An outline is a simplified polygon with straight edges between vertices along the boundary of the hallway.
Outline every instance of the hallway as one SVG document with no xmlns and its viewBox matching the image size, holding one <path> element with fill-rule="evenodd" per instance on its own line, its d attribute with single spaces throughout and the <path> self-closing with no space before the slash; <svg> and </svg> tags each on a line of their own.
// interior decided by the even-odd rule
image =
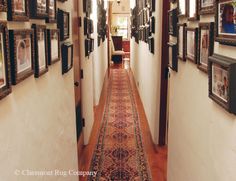
<svg viewBox="0 0 236 181">
<path fill-rule="evenodd" d="M 90 144 L 84 147 L 80 155 L 79 167 L 83 170 L 97 171 L 96 178 L 91 177 L 87 180 L 155 180 L 166 181 L 167 153 L 167 149 L 164 147 L 155 147 L 152 142 L 149 128 L 138 92 L 133 80 L 133 76 L 130 69 L 123 69 L 124 65 L 120 64 L 111 67 L 109 76 L 105 81 L 100 103 L 98 107 L 95 108 L 95 121 L 91 137 Z M 83 177 L 79 178 L 83 180 L 87 179 Z M 129 63 L 125 62 L 123 63 L 127 65 Z"/>
</svg>

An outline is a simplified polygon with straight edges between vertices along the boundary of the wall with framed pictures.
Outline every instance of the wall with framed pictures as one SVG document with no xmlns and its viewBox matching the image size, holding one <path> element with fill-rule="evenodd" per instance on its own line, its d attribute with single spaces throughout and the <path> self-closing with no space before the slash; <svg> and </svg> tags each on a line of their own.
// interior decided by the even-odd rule
<svg viewBox="0 0 236 181">
<path fill-rule="evenodd" d="M 69 12 L 73 12 L 73 1 L 60 2 L 55 0 L 50 0 L 50 8 L 47 4 L 48 1 L 1 0 L 0 5 L 0 93 L 0 133 L 5 138 L 1 140 L 2 148 L 7 148 L 1 150 L 1 178 L 6 178 L 9 180 L 17 180 L 19 177 L 11 173 L 16 169 L 14 164 L 8 164 L 17 160 L 17 169 L 22 170 L 26 165 L 30 168 L 39 168 L 41 163 L 43 163 L 53 170 L 58 168 L 79 170 L 76 162 L 77 158 L 75 124 L 75 108 L 73 96 L 67 95 L 74 95 L 74 88 L 73 71 L 69 71 L 65 76 L 62 76 L 62 67 L 61 62 L 56 63 L 60 59 L 60 52 L 59 45 L 60 41 L 55 18 L 54 5 Z M 30 3 L 41 2 L 37 8 L 38 14 L 32 15 L 30 9 Z M 54 158 L 60 158 L 60 162 L 54 162 L 47 157 Z M 52 65 L 47 67 L 47 60 L 49 56 Z M 63 136 L 54 131 L 63 129 Z M 64 159 L 62 155 L 71 155 L 71 158 Z M 69 178 L 71 180 L 78 180 L 77 176 Z M 49 8 L 50 19 L 44 12 L 47 12 Z M 60 149 L 60 152 L 53 153 L 52 150 Z M 49 42 L 51 45 L 50 52 L 47 46 Z M 17 155 L 8 149 L 13 150 L 17 150 Z M 66 142 L 67 137 L 72 141 L 70 143 Z M 53 145 L 49 142 L 44 140 L 53 140 Z M 50 30 L 50 38 L 48 35 L 47 30 Z M 25 178 L 25 180 L 32 180 L 32 178 Z M 63 128 L 66 123 L 67 129 Z M 72 40 L 71 35 L 68 40 Z M 61 141 L 65 142 L 62 146 Z M 40 157 L 34 155 L 41 155 Z"/>
<path fill-rule="evenodd" d="M 231 137 L 236 135 L 235 96 L 235 75 L 236 51 L 235 20 L 232 18 L 235 13 L 235 1 L 214 0 L 200 1 L 202 0 L 183 1 L 178 2 L 171 2 L 171 9 L 180 8 L 184 13 L 179 14 L 178 19 L 179 24 L 186 24 L 186 30 L 198 28 L 197 39 L 191 45 L 197 48 L 197 56 L 194 62 L 188 60 L 184 62 L 178 59 L 178 73 L 171 71 L 169 83 L 170 98 L 169 113 L 169 142 L 168 179 L 169 181 L 180 180 L 190 180 L 194 181 L 201 180 L 232 180 L 236 179 L 236 174 L 230 171 L 234 164 L 231 160 L 236 159 L 236 154 L 227 151 L 234 148 L 235 145 Z M 178 37 L 170 35 L 170 42 L 174 43 L 178 43 Z M 198 12 L 189 9 L 194 7 L 188 4 L 196 4 Z M 186 47 L 185 54 L 187 58 L 188 38 L 186 34 Z M 215 174 L 219 170 L 224 170 L 225 172 L 219 175 Z M 194 153 L 187 153 L 185 149 L 194 150 Z M 177 167 L 181 165 L 181 171 L 172 169 Z M 187 162 L 177 159 L 181 157 L 186 158 Z M 197 16 L 188 16 L 194 12 Z M 212 167 L 212 158 L 214 158 L 214 167 Z M 182 44 L 178 44 L 178 48 L 182 48 Z M 177 6 L 181 2 L 183 7 Z M 172 154 L 177 151 L 178 155 Z M 185 3 L 187 8 L 183 8 Z M 228 164 L 223 166 L 223 162 Z M 184 174 L 188 171 L 189 175 Z"/>
</svg>

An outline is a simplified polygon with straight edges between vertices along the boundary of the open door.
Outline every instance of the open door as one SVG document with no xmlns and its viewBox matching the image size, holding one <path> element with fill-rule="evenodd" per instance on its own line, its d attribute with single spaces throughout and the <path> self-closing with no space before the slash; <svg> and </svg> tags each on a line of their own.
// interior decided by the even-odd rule
<svg viewBox="0 0 236 181">
<path fill-rule="evenodd" d="M 82 120 L 81 101 L 81 86 L 80 67 L 80 54 L 79 39 L 80 41 L 79 32 L 80 21 L 79 18 L 79 5 L 78 0 L 73 0 L 73 5 L 72 22 L 73 45 L 75 51 L 73 51 L 74 53 L 73 58 L 74 56 L 74 88 L 75 96 L 76 122 L 77 137 L 78 143 L 78 150 L 79 154 L 81 149 L 83 145 L 83 134 L 82 130 L 83 126 Z"/>
</svg>

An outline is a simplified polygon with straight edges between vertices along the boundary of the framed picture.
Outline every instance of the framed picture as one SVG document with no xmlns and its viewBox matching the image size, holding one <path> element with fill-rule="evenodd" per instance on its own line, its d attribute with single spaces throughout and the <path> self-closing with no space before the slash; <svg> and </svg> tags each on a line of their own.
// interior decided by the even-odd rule
<svg viewBox="0 0 236 181">
<path fill-rule="evenodd" d="M 48 11 L 48 15 L 47 22 L 50 23 L 55 23 L 57 21 L 56 18 L 57 15 L 56 8 L 57 10 L 56 5 L 56 0 L 47 0 L 48 5 L 47 6 L 48 10 L 46 11 Z"/>
<path fill-rule="evenodd" d="M 35 77 L 37 78 L 44 74 L 48 71 L 48 62 L 47 57 L 48 59 L 47 50 L 47 33 L 46 26 L 44 25 L 39 25 L 33 24 L 32 27 L 34 29 L 35 45 Z"/>
<path fill-rule="evenodd" d="M 199 13 L 200 15 L 207 14 L 214 14 L 215 12 L 215 0 L 199 0 L 198 3 L 199 3 L 198 5 Z"/>
<path fill-rule="evenodd" d="M 235 92 L 236 84 L 235 78 L 236 76 L 236 60 L 231 58 L 216 54 L 213 54 L 213 56 L 210 56 L 209 59 L 208 75 L 209 77 L 209 97 L 224 108 L 231 113 L 232 113 L 236 114 L 236 90 Z"/>
<path fill-rule="evenodd" d="M 184 61 L 186 61 L 185 57 L 186 43 L 186 25 L 185 23 L 183 24 L 179 24 L 177 25 L 178 29 L 178 34 L 177 38 L 178 46 L 178 58 Z"/>
<path fill-rule="evenodd" d="M 7 0 L 1 0 L 0 3 L 0 11 L 3 12 L 7 12 Z"/>
<path fill-rule="evenodd" d="M 188 0 L 178 0 L 177 2 L 178 12 L 178 16 L 180 17 L 184 16 L 182 17 L 187 17 L 188 15 Z"/>
<path fill-rule="evenodd" d="M 199 19 L 198 10 L 198 0 L 188 0 L 188 13 L 189 17 L 188 20 L 190 21 L 194 21 Z M 201 1 L 203 0 L 199 0 Z M 204 0 L 206 1 L 208 0 Z"/>
<path fill-rule="evenodd" d="M 150 29 L 151 33 L 153 33 L 154 35 L 155 31 L 155 18 L 153 15 L 150 19 Z"/>
<path fill-rule="evenodd" d="M 177 52 L 178 54 L 177 47 L 177 43 L 170 42 L 168 43 L 169 49 L 169 66 L 172 70 L 177 72 L 178 70 L 178 59 L 177 55 L 178 57 Z"/>
<path fill-rule="evenodd" d="M 62 74 L 64 74 L 68 72 L 73 66 L 73 44 L 66 42 L 68 43 L 63 43 L 62 46 Z"/>
<path fill-rule="evenodd" d="M 198 53 L 197 60 L 198 68 L 203 71 L 206 72 L 208 71 L 208 58 L 213 54 L 214 44 L 214 24 L 213 22 L 211 23 L 199 23 L 198 43 Z"/>
<path fill-rule="evenodd" d="M 149 37 L 148 42 L 149 47 L 149 51 L 153 54 L 155 53 L 154 48 L 154 38 L 153 37 Z"/>
<path fill-rule="evenodd" d="M 86 38 L 85 41 L 85 57 L 89 56 L 90 52 L 90 41 L 89 43 L 90 40 Z"/>
<path fill-rule="evenodd" d="M 168 20 L 169 33 L 170 35 L 177 36 L 177 24 L 178 20 L 177 13 L 177 8 L 173 9 L 169 11 L 168 10 L 168 14 L 169 22 Z"/>
<path fill-rule="evenodd" d="M 0 22 L 0 99 L 4 98 L 5 97 L 9 94 L 11 93 L 11 87 L 10 72 L 10 63 L 9 54 L 8 49 L 9 51 L 8 44 L 9 43 L 8 36 L 8 32 L 6 23 Z"/>
<path fill-rule="evenodd" d="M 12 77 L 11 75 L 12 80 L 12 84 L 15 85 L 22 81 L 33 74 L 34 74 L 34 41 L 33 30 L 29 29 L 30 30 L 9 30 L 10 44 L 10 48 L 11 54 L 10 52 L 11 63 Z"/>
<path fill-rule="evenodd" d="M 60 40 L 62 41 L 68 39 L 70 35 L 70 13 L 68 12 L 66 12 L 60 9 L 58 9 L 57 25 L 60 31 Z"/>
<path fill-rule="evenodd" d="M 8 8 L 7 19 L 10 21 L 28 21 L 29 19 L 29 15 L 28 0 L 8 0 Z"/>
<path fill-rule="evenodd" d="M 186 33 L 187 37 L 186 44 L 186 58 L 191 61 L 195 63 L 197 63 L 197 49 L 198 35 L 198 31 L 197 33 L 198 29 L 196 28 L 186 28 Z"/>
<path fill-rule="evenodd" d="M 90 14 L 92 13 L 92 0 L 83 0 L 83 12 L 89 15 Z"/>
<path fill-rule="evenodd" d="M 48 18 L 48 12 L 49 8 L 48 7 L 49 3 L 46 2 L 49 0 L 32 0 L 28 1 L 29 3 L 30 10 L 30 14 L 31 18 L 35 18 L 40 19 Z"/>
<path fill-rule="evenodd" d="M 216 33 L 215 36 L 215 40 L 222 44 L 236 46 L 236 5 L 234 0 L 218 0 L 216 3 L 216 22 L 215 29 Z"/>
<path fill-rule="evenodd" d="M 60 61 L 60 39 L 59 30 L 57 29 L 49 29 L 47 30 L 48 40 L 48 64 L 51 65 L 59 61 Z"/>
</svg>

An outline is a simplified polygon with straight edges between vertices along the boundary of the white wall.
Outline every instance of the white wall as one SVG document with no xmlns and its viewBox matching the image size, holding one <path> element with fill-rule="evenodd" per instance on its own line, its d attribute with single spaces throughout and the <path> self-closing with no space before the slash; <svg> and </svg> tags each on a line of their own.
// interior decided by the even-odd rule
<svg viewBox="0 0 236 181">
<path fill-rule="evenodd" d="M 179 60 L 179 72 L 177 73 L 171 72 L 170 85 L 170 110 L 169 135 L 168 158 L 168 181 L 221 181 L 236 180 L 236 175 L 235 171 L 236 165 L 236 145 L 235 141 L 236 135 L 236 116 L 227 112 L 208 97 L 208 75 L 197 69 L 196 65 L 188 61 L 186 63 Z M 215 43 L 215 52 L 231 57 L 236 58 L 236 47 L 225 46 Z M 202 16 L 200 21 L 205 22 L 214 21 L 213 15 L 211 16 Z M 187 20 L 181 19 L 182 22 Z M 193 24 L 189 24 L 189 26 L 193 26 Z"/>
<path fill-rule="evenodd" d="M 162 36 L 161 38 L 162 30 L 161 24 L 162 20 L 162 2 L 156 0 L 156 10 L 153 14 L 156 20 L 155 30 L 157 31 L 153 34 L 155 41 L 155 53 L 154 55 L 150 53 L 148 48 L 148 44 L 143 42 L 139 42 L 139 44 L 135 43 L 134 37 L 131 41 L 131 68 L 133 72 L 134 76 L 139 92 L 145 111 L 148 121 L 151 132 L 152 138 L 155 144 L 158 144 L 159 127 L 160 93 L 160 87 L 161 65 L 161 44 Z"/>
<path fill-rule="evenodd" d="M 130 0 L 121 0 L 120 4 L 119 4 L 115 1 L 113 1 L 112 6 L 112 12 L 115 13 L 125 13 L 129 14 L 130 12 Z"/>
<path fill-rule="evenodd" d="M 49 180 L 78 180 L 78 177 L 44 177 L 16 176 L 13 172 L 17 169 L 22 170 L 26 169 L 33 170 L 53 170 L 57 169 L 62 170 L 78 169 L 77 152 L 76 132 L 75 113 L 73 75 L 73 69 L 67 74 L 62 76 L 61 71 L 61 61 L 49 67 L 49 72 L 36 80 L 33 75 L 17 85 L 13 87 L 13 92 L 7 97 L 0 101 L 0 141 L 1 145 L 0 150 L 0 180 L 9 181 L 14 181 L 19 180 L 23 181 L 42 180 L 42 179 Z M 25 28 L 30 27 L 30 23 L 9 23 L 9 28 Z M 58 6 L 68 11 L 72 8 L 70 0 L 63 5 L 58 2 Z M 41 24 L 45 21 L 36 21 Z"/>
<path fill-rule="evenodd" d="M 85 126 L 83 130 L 84 136 L 84 144 L 88 144 L 89 142 L 94 121 L 94 114 L 93 107 L 98 104 L 100 97 L 104 79 L 107 68 L 107 50 L 106 41 L 104 41 L 98 49 L 97 44 L 97 14 L 98 13 L 94 12 L 94 16 L 92 16 L 94 21 L 94 32 L 92 36 L 94 39 L 94 52 L 91 53 L 89 57 L 85 57 L 84 42 L 85 38 L 84 33 L 84 24 L 80 29 L 80 39 L 81 67 L 84 72 L 84 79 L 82 79 L 82 114 L 85 119 Z M 83 5 L 82 1 L 79 1 L 80 7 L 80 15 L 82 18 L 82 24 L 83 22 L 83 18 L 85 17 L 85 13 L 83 13 Z M 96 0 L 93 0 L 93 7 L 96 8 Z"/>
</svg>

